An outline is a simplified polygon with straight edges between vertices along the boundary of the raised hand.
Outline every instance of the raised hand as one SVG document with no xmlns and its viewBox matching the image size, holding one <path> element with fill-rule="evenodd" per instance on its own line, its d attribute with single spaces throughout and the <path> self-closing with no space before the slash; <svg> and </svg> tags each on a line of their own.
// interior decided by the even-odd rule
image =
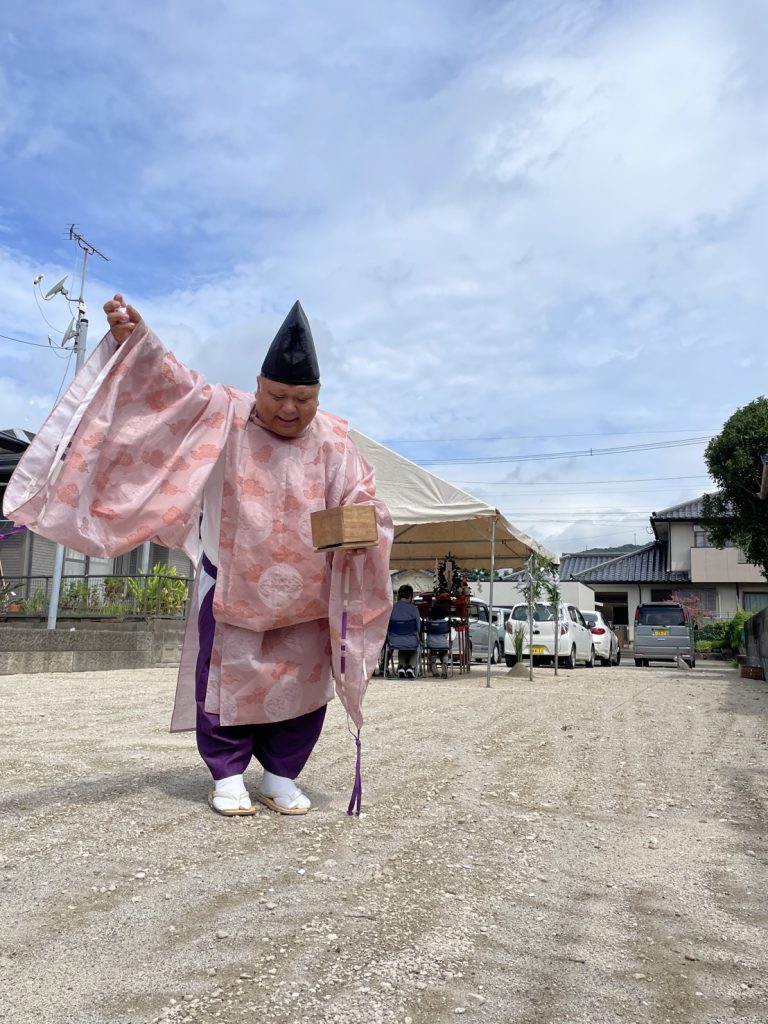
<svg viewBox="0 0 768 1024">
<path fill-rule="evenodd" d="M 116 294 L 113 299 L 106 302 L 103 308 L 107 318 L 111 332 L 119 346 L 128 338 L 141 319 L 140 315 L 134 307 L 126 304 L 121 294 Z"/>
</svg>

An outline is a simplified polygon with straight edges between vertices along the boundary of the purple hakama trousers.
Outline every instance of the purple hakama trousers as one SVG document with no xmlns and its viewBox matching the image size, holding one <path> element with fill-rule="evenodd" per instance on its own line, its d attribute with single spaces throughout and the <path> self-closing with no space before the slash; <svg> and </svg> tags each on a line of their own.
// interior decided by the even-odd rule
<svg viewBox="0 0 768 1024">
<path fill-rule="evenodd" d="M 205 702 L 215 626 L 213 611 L 214 584 L 205 596 L 200 606 L 198 623 L 199 641 L 195 686 L 197 714 L 196 723 L 196 734 L 199 753 L 211 772 L 213 779 L 217 780 L 244 773 L 253 757 L 268 771 L 279 776 L 294 779 L 300 774 L 320 736 L 326 712 L 325 705 L 311 712 L 286 721 L 248 725 L 224 726 L 219 725 L 219 716 L 205 711 Z M 215 580 L 218 569 L 203 555 L 203 569 Z"/>
</svg>

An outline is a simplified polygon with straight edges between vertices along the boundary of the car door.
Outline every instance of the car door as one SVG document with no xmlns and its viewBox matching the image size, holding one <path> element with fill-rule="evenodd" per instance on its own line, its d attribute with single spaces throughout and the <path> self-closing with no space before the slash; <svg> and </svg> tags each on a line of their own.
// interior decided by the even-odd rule
<svg viewBox="0 0 768 1024">
<path fill-rule="evenodd" d="M 568 611 L 576 645 L 577 659 L 581 661 L 586 661 L 590 659 L 591 645 L 591 634 L 579 610 L 574 605 L 568 605 Z"/>
<path fill-rule="evenodd" d="M 487 657 L 489 647 L 488 643 L 489 635 L 489 623 L 488 610 L 486 606 L 472 601 L 470 607 L 470 614 L 469 633 L 472 646 L 472 654 L 473 658 Z"/>
</svg>

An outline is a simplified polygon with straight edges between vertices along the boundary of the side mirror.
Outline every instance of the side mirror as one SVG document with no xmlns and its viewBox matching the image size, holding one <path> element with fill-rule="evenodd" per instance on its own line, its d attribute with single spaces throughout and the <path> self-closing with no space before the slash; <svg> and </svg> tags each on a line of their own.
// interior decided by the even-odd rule
<svg viewBox="0 0 768 1024">
<path fill-rule="evenodd" d="M 498 624 L 499 619 L 498 614 L 494 614 L 493 616 L 492 614 L 492 620 L 491 620 L 493 624 Z"/>
</svg>

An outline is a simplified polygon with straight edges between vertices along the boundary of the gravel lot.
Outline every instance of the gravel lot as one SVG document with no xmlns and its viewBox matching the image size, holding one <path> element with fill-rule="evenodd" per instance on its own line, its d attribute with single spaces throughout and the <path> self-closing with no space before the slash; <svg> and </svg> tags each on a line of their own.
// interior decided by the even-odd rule
<svg viewBox="0 0 768 1024">
<path fill-rule="evenodd" d="M 353 779 L 354 748 L 337 701 L 302 782 L 316 805 L 308 817 L 285 818 L 261 808 L 253 818 L 223 819 L 205 806 L 208 781 L 191 736 L 166 733 L 175 676 L 172 670 L 0 677 L 4 706 L 0 950 L 3 990 L 0 1017 L 14 1024 L 171 1021 L 378 1024 L 434 1024 L 462 1019 L 498 1024 L 510 1022 L 751 1022 L 768 1022 L 766 863 L 766 683 L 742 680 L 735 671 L 703 665 L 692 673 L 664 668 L 537 669 L 532 683 L 496 668 L 488 691 L 483 667 L 450 680 L 374 681 L 369 692 L 364 740 L 364 816 L 356 821 L 344 815 Z"/>
</svg>

